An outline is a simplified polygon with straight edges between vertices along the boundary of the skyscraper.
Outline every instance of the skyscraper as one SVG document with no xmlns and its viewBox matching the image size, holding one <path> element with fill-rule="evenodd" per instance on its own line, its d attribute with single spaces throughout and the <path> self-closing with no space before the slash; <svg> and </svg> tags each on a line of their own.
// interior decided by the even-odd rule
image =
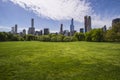
<svg viewBox="0 0 120 80">
<path fill-rule="evenodd" d="M 70 36 L 73 36 L 74 34 L 74 19 L 72 17 L 70 28 Z"/>
<path fill-rule="evenodd" d="M 26 31 L 27 30 L 23 29 L 23 34 L 26 35 Z"/>
<path fill-rule="evenodd" d="M 48 35 L 49 33 L 49 28 L 44 28 L 44 35 Z"/>
<path fill-rule="evenodd" d="M 40 29 L 40 35 L 44 34 L 43 33 L 42 29 L 41 31 Z"/>
<path fill-rule="evenodd" d="M 31 22 L 31 27 L 34 27 L 34 19 L 32 17 Z"/>
<path fill-rule="evenodd" d="M 112 26 L 117 23 L 120 23 L 120 18 L 117 18 L 112 21 Z"/>
<path fill-rule="evenodd" d="M 15 24 L 15 26 L 14 31 L 15 29 L 14 33 L 17 34 L 17 24 Z"/>
<path fill-rule="evenodd" d="M 105 33 L 107 30 L 106 24 L 102 29 Z"/>
<path fill-rule="evenodd" d="M 15 34 L 14 33 L 14 27 L 11 27 L 11 33 Z"/>
<path fill-rule="evenodd" d="M 80 33 L 84 33 L 84 29 L 82 28 L 80 28 Z"/>
<path fill-rule="evenodd" d="M 60 29 L 60 34 L 63 34 L 63 24 L 61 24 Z"/>
<path fill-rule="evenodd" d="M 89 32 L 91 29 L 91 17 L 89 16 L 85 16 L 84 18 L 85 22 L 84 26 L 85 24 L 85 32 Z"/>
<path fill-rule="evenodd" d="M 17 34 L 17 24 L 15 24 L 15 26 L 11 28 L 11 33 L 16 34 Z"/>
<path fill-rule="evenodd" d="M 31 22 L 31 26 L 28 31 L 28 34 L 30 34 L 34 35 L 35 33 L 34 23 L 34 19 L 32 17 Z"/>
</svg>

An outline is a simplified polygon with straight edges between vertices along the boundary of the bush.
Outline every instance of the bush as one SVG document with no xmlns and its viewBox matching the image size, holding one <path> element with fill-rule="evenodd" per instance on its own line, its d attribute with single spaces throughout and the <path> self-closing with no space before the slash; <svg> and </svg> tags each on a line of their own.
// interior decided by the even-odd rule
<svg viewBox="0 0 120 80">
<path fill-rule="evenodd" d="M 95 29 L 91 30 L 91 31 L 86 33 L 85 36 L 85 40 L 88 41 L 100 42 L 104 41 L 104 31 L 103 33 L 102 29 Z"/>
<path fill-rule="evenodd" d="M 49 41 L 56 42 L 57 42 L 57 38 L 55 36 L 50 38 L 52 39 Z"/>
<path fill-rule="evenodd" d="M 85 40 L 88 41 L 92 41 L 91 33 L 90 32 L 86 32 L 88 33 L 85 33 Z"/>
<path fill-rule="evenodd" d="M 0 32 L 0 41 L 6 41 L 7 40 L 7 36 L 4 32 Z"/>
<path fill-rule="evenodd" d="M 116 42 L 120 42 L 120 23 L 116 23 L 118 24 L 114 24 L 112 27 L 112 29 L 108 30 L 105 36 L 105 40 L 108 41 Z"/>
<path fill-rule="evenodd" d="M 27 41 L 30 41 L 35 40 L 35 36 L 30 34 L 28 35 L 27 36 Z"/>
<path fill-rule="evenodd" d="M 49 36 L 50 35 L 44 35 L 40 36 L 39 40 L 42 41 L 49 42 L 51 40 Z"/>
<path fill-rule="evenodd" d="M 72 37 L 66 36 L 65 36 L 63 40 L 65 42 L 71 42 L 73 40 Z"/>
<path fill-rule="evenodd" d="M 76 33 L 75 32 L 74 37 L 77 37 L 75 38 L 79 41 L 84 41 L 85 40 L 85 36 L 84 33 Z"/>
</svg>

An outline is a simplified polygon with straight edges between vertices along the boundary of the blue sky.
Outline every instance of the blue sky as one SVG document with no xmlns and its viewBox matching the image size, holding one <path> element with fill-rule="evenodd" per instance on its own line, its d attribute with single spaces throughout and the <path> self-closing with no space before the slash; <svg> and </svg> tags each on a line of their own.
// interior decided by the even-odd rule
<svg viewBox="0 0 120 80">
<path fill-rule="evenodd" d="M 13 26 L 16 24 L 18 24 L 19 33 L 23 29 L 25 28 L 27 30 L 30 26 L 31 28 L 31 21 L 30 23 L 31 18 L 34 18 L 35 20 L 35 26 L 36 30 L 40 30 L 46 28 L 50 28 L 50 31 L 53 32 L 59 32 L 60 24 L 63 23 L 64 25 L 64 29 L 70 30 L 70 21 L 73 17 L 75 21 L 74 26 L 75 24 L 75 30 L 79 31 L 79 28 L 83 28 L 84 26 L 84 16 L 86 15 L 90 15 L 92 18 L 92 28 L 99 28 L 105 26 L 103 25 L 107 25 L 107 27 L 111 26 L 111 23 L 112 19 L 119 17 L 120 17 L 120 0 L 0 0 L 0 31 L 10 31 L 12 26 Z"/>
</svg>

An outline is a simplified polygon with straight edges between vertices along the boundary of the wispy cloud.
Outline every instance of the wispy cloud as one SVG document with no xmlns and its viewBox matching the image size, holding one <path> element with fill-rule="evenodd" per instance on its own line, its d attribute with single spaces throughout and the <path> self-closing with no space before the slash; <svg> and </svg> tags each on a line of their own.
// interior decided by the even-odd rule
<svg viewBox="0 0 120 80">
<path fill-rule="evenodd" d="M 116 18 L 120 17 L 120 15 L 115 15 L 111 16 L 107 15 L 100 16 L 102 15 L 97 15 L 94 13 L 92 22 L 94 27 L 94 28 L 103 27 L 104 25 L 108 25 L 106 26 L 109 27 L 112 25 L 112 20 Z M 109 13 L 108 12 L 108 14 L 109 14 Z"/>
<path fill-rule="evenodd" d="M 110 26 L 111 24 L 112 19 L 118 17 L 120 17 L 120 16 L 117 15 L 113 16 L 106 16 L 108 15 L 103 16 L 96 14 L 91 5 L 90 7 L 90 4 L 92 3 L 85 1 L 87 0 L 9 0 L 12 2 L 17 5 L 18 5 L 23 8 L 27 10 L 31 10 L 32 11 L 36 14 L 41 17 L 47 18 L 55 20 L 70 20 L 72 18 L 76 19 L 74 20 L 79 22 L 82 23 L 84 22 L 84 16 L 87 15 L 91 15 L 92 17 L 92 25 L 95 27 L 101 27 L 105 25 Z"/>
<path fill-rule="evenodd" d="M 4 32 L 10 32 L 11 31 L 11 27 L 7 26 L 4 26 L 0 25 L 0 32 L 6 31 Z M 22 30 L 25 29 L 27 30 L 27 28 L 25 27 L 18 27 L 18 32 L 24 31 Z"/>
<path fill-rule="evenodd" d="M 0 32 L 5 31 L 5 32 L 9 32 L 10 31 L 10 27 L 6 26 L 1 26 L 0 24 Z"/>
<path fill-rule="evenodd" d="M 9 0 L 11 1 L 16 4 L 17 4 L 23 8 L 29 10 L 31 10 L 39 16 L 52 19 L 55 20 L 70 20 L 68 19 L 74 18 L 76 21 L 83 22 L 83 16 L 89 14 L 91 14 L 92 10 L 92 9 L 89 4 L 91 4 L 87 2 L 86 4 L 85 0 Z"/>
</svg>

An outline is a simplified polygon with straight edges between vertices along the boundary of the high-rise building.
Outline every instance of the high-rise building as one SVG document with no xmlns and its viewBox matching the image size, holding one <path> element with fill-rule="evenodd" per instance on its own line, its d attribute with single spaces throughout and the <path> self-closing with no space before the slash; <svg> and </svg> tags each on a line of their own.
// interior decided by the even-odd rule
<svg viewBox="0 0 120 80">
<path fill-rule="evenodd" d="M 105 33 L 107 30 L 106 24 L 102 29 Z"/>
<path fill-rule="evenodd" d="M 74 34 L 74 19 L 72 17 L 70 28 L 70 36 L 73 36 Z"/>
<path fill-rule="evenodd" d="M 80 28 L 80 33 L 84 33 L 84 28 Z"/>
<path fill-rule="evenodd" d="M 63 31 L 64 36 L 69 36 L 69 30 L 64 30 L 64 33 Z"/>
<path fill-rule="evenodd" d="M 117 18 L 112 21 L 112 26 L 117 23 L 120 23 L 120 18 Z"/>
<path fill-rule="evenodd" d="M 61 24 L 60 29 L 60 34 L 63 34 L 63 24 Z"/>
<path fill-rule="evenodd" d="M 49 28 L 44 28 L 44 35 L 48 35 L 49 33 Z"/>
<path fill-rule="evenodd" d="M 41 29 L 40 31 L 40 35 L 44 34 L 43 33 Z"/>
<path fill-rule="evenodd" d="M 15 34 L 14 33 L 14 27 L 11 27 L 11 33 Z"/>
<path fill-rule="evenodd" d="M 39 36 L 40 35 L 40 31 L 35 31 L 35 35 Z"/>
<path fill-rule="evenodd" d="M 16 23 L 14 30 L 15 30 L 14 33 L 17 34 L 17 25 Z"/>
<path fill-rule="evenodd" d="M 85 22 L 84 26 L 85 24 L 85 32 L 89 32 L 91 29 L 91 16 L 85 16 L 84 18 Z"/>
<path fill-rule="evenodd" d="M 34 19 L 32 17 L 31 22 L 31 27 L 34 27 Z"/>
<path fill-rule="evenodd" d="M 34 19 L 32 17 L 31 22 L 31 26 L 28 31 L 28 34 L 30 34 L 34 35 L 35 33 L 34 23 Z"/>
<path fill-rule="evenodd" d="M 27 30 L 23 29 L 23 34 L 26 35 L 26 31 Z"/>
<path fill-rule="evenodd" d="M 23 36 L 23 32 L 21 32 L 20 31 L 19 36 Z"/>
<path fill-rule="evenodd" d="M 11 27 L 11 33 L 16 34 L 17 34 L 17 27 L 18 27 L 16 23 L 14 27 Z"/>
</svg>

